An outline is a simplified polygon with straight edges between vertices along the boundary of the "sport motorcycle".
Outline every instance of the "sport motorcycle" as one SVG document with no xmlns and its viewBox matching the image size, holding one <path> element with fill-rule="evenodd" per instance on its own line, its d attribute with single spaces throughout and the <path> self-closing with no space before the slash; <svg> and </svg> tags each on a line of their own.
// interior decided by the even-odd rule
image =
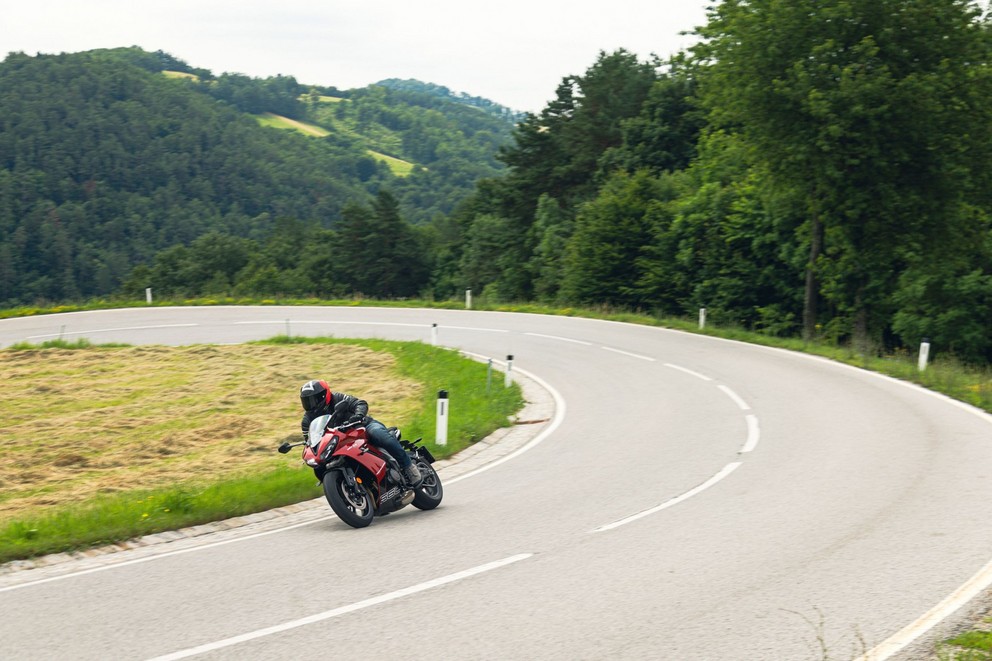
<svg viewBox="0 0 992 661">
<path fill-rule="evenodd" d="M 277 449 L 281 453 L 286 454 L 294 447 L 303 446 L 302 461 L 312 468 L 322 485 L 324 494 L 331 508 L 342 521 L 355 528 L 363 528 L 372 523 L 374 517 L 389 514 L 411 504 L 422 511 L 436 508 L 442 500 L 443 488 L 440 479 L 431 465 L 435 459 L 419 438 L 412 442 L 402 439 L 401 431 L 395 427 L 389 428 L 418 468 L 422 477 L 419 484 L 411 485 L 404 479 L 398 462 L 389 454 L 367 440 L 365 427 L 358 423 L 329 427 L 332 415 L 323 415 L 310 422 L 306 440 L 295 443 L 285 442 Z"/>
</svg>

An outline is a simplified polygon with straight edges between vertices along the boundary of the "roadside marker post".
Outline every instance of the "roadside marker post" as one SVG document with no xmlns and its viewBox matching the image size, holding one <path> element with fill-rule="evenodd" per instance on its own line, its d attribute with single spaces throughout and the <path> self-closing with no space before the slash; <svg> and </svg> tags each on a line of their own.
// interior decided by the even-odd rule
<svg viewBox="0 0 992 661">
<path fill-rule="evenodd" d="M 930 347 L 930 343 L 928 338 L 923 338 L 920 346 L 918 366 L 919 371 L 921 372 L 925 371 L 928 362 Z"/>
<path fill-rule="evenodd" d="M 512 382 L 512 371 L 513 355 L 507 355 L 507 365 L 505 375 L 505 387 L 509 387 Z"/>
<path fill-rule="evenodd" d="M 436 432 L 436 438 L 435 442 L 437 446 L 444 446 L 447 444 L 448 426 L 448 393 L 445 389 L 438 392 L 437 407 Z"/>
</svg>

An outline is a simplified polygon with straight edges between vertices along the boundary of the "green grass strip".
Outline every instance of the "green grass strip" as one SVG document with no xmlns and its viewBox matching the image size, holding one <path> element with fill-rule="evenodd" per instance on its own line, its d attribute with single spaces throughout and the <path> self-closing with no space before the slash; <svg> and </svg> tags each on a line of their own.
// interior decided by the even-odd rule
<svg viewBox="0 0 992 661">
<path fill-rule="evenodd" d="M 40 515 L 19 517 L 0 525 L 0 562 L 114 543 L 145 535 L 262 511 L 318 497 L 322 494 L 311 470 L 300 462 L 298 452 L 286 455 L 286 464 L 276 469 L 211 483 L 182 483 L 163 490 L 135 490 L 100 496 L 75 505 L 54 508 Z M 508 389 L 494 376 L 490 385 L 487 365 L 464 357 L 457 352 L 420 343 L 351 339 L 277 337 L 260 343 L 285 344 L 312 343 L 361 345 L 376 351 L 387 351 L 394 355 L 399 373 L 425 385 L 422 403 L 411 421 L 382 420 L 386 424 L 401 424 L 406 439 L 422 437 L 437 459 L 451 455 L 508 423 L 524 402 L 520 387 L 514 383 Z M 450 399 L 448 443 L 444 448 L 434 445 L 437 390 L 448 390 Z M 71 342 L 54 341 L 59 348 L 89 348 L 89 341 Z"/>
</svg>

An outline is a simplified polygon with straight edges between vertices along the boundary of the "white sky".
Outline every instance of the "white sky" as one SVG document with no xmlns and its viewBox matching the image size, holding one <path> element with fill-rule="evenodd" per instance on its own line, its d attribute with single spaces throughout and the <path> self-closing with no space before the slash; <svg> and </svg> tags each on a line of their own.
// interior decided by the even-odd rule
<svg viewBox="0 0 992 661">
<path fill-rule="evenodd" d="M 172 0 L 163 3 L 138 0 L 9 0 L 0 15 L 0 58 L 13 51 L 55 53 L 138 45 L 148 51 L 164 50 L 195 67 L 256 77 L 291 74 L 302 84 L 331 85 L 343 89 L 362 87 L 386 78 L 414 78 L 489 99 L 517 110 L 537 112 L 543 108 L 564 76 L 584 73 L 602 49 L 608 52 L 623 47 L 645 60 L 652 52 L 665 58 L 692 43 L 693 37 L 679 35 L 705 22 L 706 0 L 612 0 L 597 2 L 570 0 L 245 0 Z"/>
</svg>

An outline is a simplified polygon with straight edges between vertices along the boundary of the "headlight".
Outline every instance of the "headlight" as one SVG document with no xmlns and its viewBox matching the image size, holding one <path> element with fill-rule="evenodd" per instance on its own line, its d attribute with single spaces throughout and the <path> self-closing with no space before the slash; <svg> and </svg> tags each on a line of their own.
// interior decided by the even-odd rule
<svg viewBox="0 0 992 661">
<path fill-rule="evenodd" d="M 331 441 L 320 455 L 319 459 L 321 463 L 326 463 L 330 458 L 336 447 L 338 440 L 336 437 L 335 439 Z"/>
</svg>

